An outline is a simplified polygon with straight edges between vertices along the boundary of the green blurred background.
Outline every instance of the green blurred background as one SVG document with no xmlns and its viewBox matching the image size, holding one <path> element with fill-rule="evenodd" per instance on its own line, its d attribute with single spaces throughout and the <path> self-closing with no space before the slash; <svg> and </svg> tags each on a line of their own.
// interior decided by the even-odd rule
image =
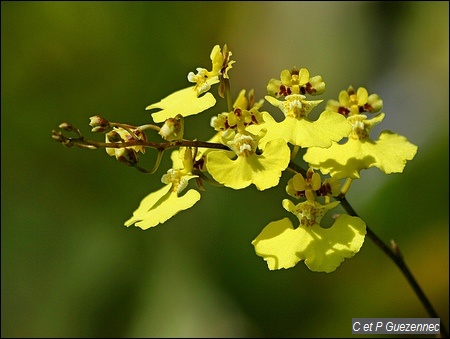
<svg viewBox="0 0 450 339">
<path fill-rule="evenodd" d="M 417 280 L 448 328 L 449 314 L 448 147 L 449 99 L 448 72 L 449 2 L 19 2 L 1 1 L 2 262 L 1 279 L 1 337 L 351 337 L 351 319 L 358 317 L 429 317 L 399 270 L 368 238 L 359 253 L 330 274 L 310 272 L 302 261 L 295 268 L 271 272 L 250 244 L 267 223 L 288 216 L 281 206 L 288 175 L 282 177 L 280 187 L 261 192 L 253 188 L 237 191 L 207 186 L 201 200 L 192 208 L 147 231 L 123 225 L 145 195 L 161 187 L 160 178 L 169 165 L 168 155 L 157 173 L 151 177 L 118 163 L 102 150 L 67 149 L 51 139 L 51 131 L 64 121 L 71 122 L 90 137 L 102 139 L 90 133 L 89 117 L 97 113 L 112 121 L 140 124 L 152 121 L 144 107 L 189 84 L 185 76 L 197 67 L 210 68 L 209 54 L 213 46 L 227 44 L 236 62 L 230 73 L 233 96 L 242 88 L 255 90 L 256 98 L 263 98 L 268 80 L 295 66 L 308 68 L 312 75 L 322 74 L 328 88 L 322 99 L 336 98 L 342 88 L 364 86 L 383 97 L 386 119 L 374 129 L 373 137 L 386 128 L 405 136 L 420 148 L 414 160 L 408 163 L 403 174 L 385 175 L 376 168 L 362 172 L 362 180 L 355 181 L 347 197 L 372 230 L 387 242 L 395 238 Z M 210 138 L 209 120 L 219 109 L 186 119 L 187 138 Z"/>
</svg>

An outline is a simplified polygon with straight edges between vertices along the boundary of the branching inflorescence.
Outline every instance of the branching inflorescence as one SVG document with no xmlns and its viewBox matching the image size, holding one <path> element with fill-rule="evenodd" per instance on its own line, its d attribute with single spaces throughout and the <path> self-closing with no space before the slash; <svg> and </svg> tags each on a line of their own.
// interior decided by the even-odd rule
<svg viewBox="0 0 450 339">
<path fill-rule="evenodd" d="M 382 121 L 385 115 L 381 98 L 361 87 L 356 90 L 351 86 L 340 92 L 338 100 L 330 100 L 316 120 L 307 117 L 324 100 L 310 100 L 324 93 L 325 84 L 321 76 L 311 76 L 306 68 L 283 70 L 279 78 L 268 81 L 266 97 L 256 102 L 254 91 L 242 89 L 235 100 L 231 99 L 229 74 L 234 64 L 227 46 L 215 45 L 211 53 L 212 69 L 196 68 L 197 73 L 190 72 L 186 78 L 194 85 L 175 92 L 158 102 L 147 106 L 146 110 L 158 110 L 151 114 L 154 123 L 140 126 L 111 122 L 100 116 L 90 117 L 92 132 L 105 134 L 105 142 L 92 141 L 85 138 L 78 129 L 66 122 L 58 127 L 67 132 L 75 132 L 78 137 L 69 137 L 58 131 L 52 131 L 52 138 L 68 147 L 105 148 L 108 155 L 113 156 L 120 162 L 146 173 L 154 173 L 158 168 L 164 152 L 170 149 L 173 166 L 160 178 L 164 186 L 146 196 L 124 225 L 134 225 L 144 230 L 161 224 L 181 211 L 192 207 L 201 197 L 205 182 L 237 190 L 254 185 L 260 191 L 278 186 L 283 173 L 291 176 L 285 189 L 290 199 L 284 199 L 281 203 L 285 210 L 297 217 L 299 223 L 293 224 L 288 217 L 268 223 L 252 241 L 256 254 L 265 260 L 270 270 L 291 268 L 303 260 L 311 271 L 332 272 L 347 258 L 353 257 L 362 247 L 366 234 L 373 239 L 374 235 L 345 199 L 352 180 L 359 179 L 361 170 L 376 167 L 387 174 L 402 172 L 408 160 L 413 160 L 418 148 L 400 135 L 385 129 L 376 140 L 370 137 L 371 128 Z M 218 112 L 210 121 L 212 136 L 208 141 L 184 140 L 184 118 L 214 108 L 217 101 L 210 89 L 218 85 L 218 96 L 227 102 L 228 112 Z M 159 153 L 152 169 L 143 169 L 139 163 L 140 155 L 145 153 L 146 148 L 153 148 Z M 334 215 L 334 224 L 330 227 L 321 226 L 322 217 L 340 204 L 348 214 Z M 282 112 L 285 117 L 279 122 L 267 111 L 261 111 L 265 101 Z M 295 163 L 299 148 L 304 148 L 302 160 L 309 168 L 302 168 Z M 146 133 L 150 131 L 160 134 L 161 142 L 148 141 Z M 394 249 L 385 249 L 391 257 L 402 260 Z"/>
</svg>

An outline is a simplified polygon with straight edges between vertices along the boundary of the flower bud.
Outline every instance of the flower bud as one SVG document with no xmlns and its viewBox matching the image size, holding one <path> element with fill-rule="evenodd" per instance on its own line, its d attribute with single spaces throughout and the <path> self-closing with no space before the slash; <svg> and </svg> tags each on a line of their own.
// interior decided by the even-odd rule
<svg viewBox="0 0 450 339">
<path fill-rule="evenodd" d="M 71 132 L 74 128 L 70 123 L 64 122 L 59 125 L 59 128 L 64 130 L 68 132 Z"/>
<path fill-rule="evenodd" d="M 118 150 L 117 149 L 115 155 L 117 160 L 122 163 L 128 166 L 132 166 L 136 165 L 139 161 L 138 155 L 136 151 L 134 149 L 130 148 L 122 148 Z"/>
<path fill-rule="evenodd" d="M 158 133 L 162 136 L 162 138 L 168 141 L 176 141 L 181 140 L 183 139 L 184 131 L 184 117 L 179 114 L 173 118 L 169 118 L 166 120 Z"/>
<path fill-rule="evenodd" d="M 70 148 L 74 146 L 75 144 L 73 140 L 64 136 L 61 132 L 53 130 L 52 133 L 52 137 L 55 141 L 59 142 L 64 146 Z"/>
<path fill-rule="evenodd" d="M 60 142 L 64 141 L 65 137 L 63 136 L 61 132 L 53 130 L 52 131 L 52 137 L 55 141 Z"/>
<path fill-rule="evenodd" d="M 89 125 L 93 127 L 91 131 L 94 132 L 103 133 L 109 131 L 111 128 L 109 121 L 105 119 L 98 115 L 96 115 L 91 117 L 90 118 L 90 123 Z"/>
</svg>

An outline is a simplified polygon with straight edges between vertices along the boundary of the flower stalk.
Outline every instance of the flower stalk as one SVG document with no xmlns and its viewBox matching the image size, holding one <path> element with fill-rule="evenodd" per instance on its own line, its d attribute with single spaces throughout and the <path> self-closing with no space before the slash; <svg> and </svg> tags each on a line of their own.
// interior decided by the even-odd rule
<svg viewBox="0 0 450 339">
<path fill-rule="evenodd" d="M 292 175 L 284 189 L 291 199 L 282 199 L 282 207 L 299 220 L 295 226 L 288 217 L 270 222 L 252 242 L 256 254 L 266 260 L 269 270 L 286 269 L 296 266 L 301 260 L 311 271 L 332 273 L 345 261 L 360 252 L 366 236 L 398 267 L 431 317 L 439 317 L 406 264 L 397 244 L 391 240 L 391 247 L 385 244 L 356 212 L 346 198 L 352 182 L 361 178 L 360 172 L 374 166 L 386 174 L 402 172 L 407 163 L 415 157 L 418 147 L 402 136 L 388 130 L 381 132 L 377 140 L 371 136 L 372 128 L 384 120 L 383 102 L 377 94 L 370 94 L 363 86 L 356 90 L 351 86 L 339 93 L 339 100 L 329 100 L 317 119 L 313 120 L 308 115 L 324 101 L 309 98 L 323 94 L 326 88 L 325 83 L 320 75 L 311 76 L 306 68 L 283 69 L 278 79 L 270 79 L 266 88 L 268 95 L 256 102 L 253 89 L 240 91 L 234 102 L 231 97 L 229 72 L 235 63 L 227 46 L 215 45 L 210 53 L 211 70 L 199 66 L 195 72 L 189 72 L 187 78 L 193 85 L 177 91 L 155 103 L 147 106 L 147 110 L 160 110 L 151 114 L 154 122 L 162 125 L 147 123 L 140 126 L 111 122 L 97 115 L 90 118 L 91 132 L 105 134 L 105 142 L 86 139 L 78 129 L 68 122 L 58 125 L 63 132 L 76 134 L 71 138 L 60 131 L 52 130 L 52 138 L 66 147 L 78 147 L 90 149 L 105 148 L 107 154 L 122 163 L 146 174 L 153 174 L 158 170 L 163 156 L 171 149 L 172 167 L 160 178 L 164 186 L 144 197 L 132 216 L 124 223 L 127 227 L 133 225 L 145 230 L 163 223 L 178 213 L 194 206 L 205 189 L 204 182 L 226 188 L 241 190 L 253 185 L 260 191 L 279 186 L 281 176 L 285 173 Z M 227 111 L 218 113 L 209 120 L 214 133 L 208 141 L 184 139 L 184 118 L 214 108 L 217 100 L 209 90 L 218 84 L 218 96 L 226 101 Z M 138 162 L 148 147 L 157 151 L 155 163 L 151 169 L 142 168 Z M 330 228 L 321 224 L 324 215 L 340 205 L 346 212 L 335 216 Z M 269 111 L 261 111 L 265 102 L 282 112 L 284 118 L 278 122 Z M 301 159 L 308 165 L 307 170 L 294 162 L 301 148 L 305 149 Z M 157 142 L 148 140 L 146 133 L 153 131 L 164 140 Z M 448 333 L 441 320 L 440 329 L 442 337 L 448 337 Z M 197 184 L 196 188 L 189 188 L 190 181 Z"/>
</svg>

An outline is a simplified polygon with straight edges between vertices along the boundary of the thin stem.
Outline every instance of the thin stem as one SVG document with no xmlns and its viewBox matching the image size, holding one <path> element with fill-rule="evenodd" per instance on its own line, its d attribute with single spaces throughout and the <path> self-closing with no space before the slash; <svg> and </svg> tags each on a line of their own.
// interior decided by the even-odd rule
<svg viewBox="0 0 450 339">
<path fill-rule="evenodd" d="M 202 180 L 207 182 L 211 185 L 217 187 L 224 187 L 224 185 L 217 182 L 208 177 L 202 172 L 198 170 L 196 170 L 192 173 L 199 176 Z"/>
<path fill-rule="evenodd" d="M 137 135 L 131 129 L 135 127 L 126 124 L 116 123 L 110 123 L 110 126 L 115 127 L 120 127 L 124 129 L 135 139 L 139 139 Z"/>
<path fill-rule="evenodd" d="M 288 169 L 290 169 L 305 176 L 307 171 L 295 163 L 291 161 L 290 162 L 288 166 Z"/>
<path fill-rule="evenodd" d="M 155 173 L 157 169 L 158 169 L 161 162 L 164 151 L 165 150 L 158 150 L 158 153 L 157 158 L 155 162 L 155 164 L 152 169 L 148 170 L 147 170 L 143 168 L 137 164 L 134 164 L 133 167 L 134 167 L 141 172 L 147 174 L 151 174 Z"/>
<path fill-rule="evenodd" d="M 225 95 L 227 103 L 227 107 L 228 111 L 229 112 L 233 111 L 233 104 L 231 94 L 231 92 L 229 80 L 230 79 L 224 78 L 221 80 L 224 82 L 225 88 Z"/>
<path fill-rule="evenodd" d="M 142 146 L 156 149 L 157 150 L 165 150 L 173 148 L 184 147 L 212 148 L 217 149 L 230 150 L 228 146 L 218 143 L 214 143 L 194 140 L 194 141 L 184 139 L 179 141 L 163 142 L 153 142 L 145 140 L 140 139 L 134 140 L 127 142 L 119 142 L 121 143 L 111 142 L 109 143 L 90 140 L 83 138 L 69 138 L 58 140 L 64 144 L 67 140 L 70 141 L 70 147 L 75 146 L 86 148 L 94 149 L 101 148 L 121 148 L 138 146 Z"/>
<path fill-rule="evenodd" d="M 145 124 L 147 125 L 142 125 L 137 127 L 141 132 L 147 130 L 154 130 L 158 132 L 159 132 L 161 128 L 158 126 L 151 124 Z"/>
<path fill-rule="evenodd" d="M 352 182 L 352 179 L 351 178 L 347 178 L 344 184 L 341 189 L 341 194 L 345 196 L 345 195 L 348 191 Z"/>
<path fill-rule="evenodd" d="M 394 262 L 401 271 L 409 283 L 427 311 L 431 318 L 440 318 L 434 309 L 430 302 L 412 274 L 405 262 L 396 244 L 394 246 L 394 250 L 385 244 L 370 228 L 366 226 L 367 234 L 368 237 Z M 347 212 L 347 213 L 353 216 L 358 216 L 343 194 L 342 194 L 336 197 Z M 448 338 L 448 333 L 441 319 L 440 326 L 441 337 Z"/>
<path fill-rule="evenodd" d="M 299 150 L 299 146 L 296 145 L 295 144 L 291 153 L 291 158 L 290 158 L 291 160 L 295 159 L 296 156 Z"/>
</svg>

